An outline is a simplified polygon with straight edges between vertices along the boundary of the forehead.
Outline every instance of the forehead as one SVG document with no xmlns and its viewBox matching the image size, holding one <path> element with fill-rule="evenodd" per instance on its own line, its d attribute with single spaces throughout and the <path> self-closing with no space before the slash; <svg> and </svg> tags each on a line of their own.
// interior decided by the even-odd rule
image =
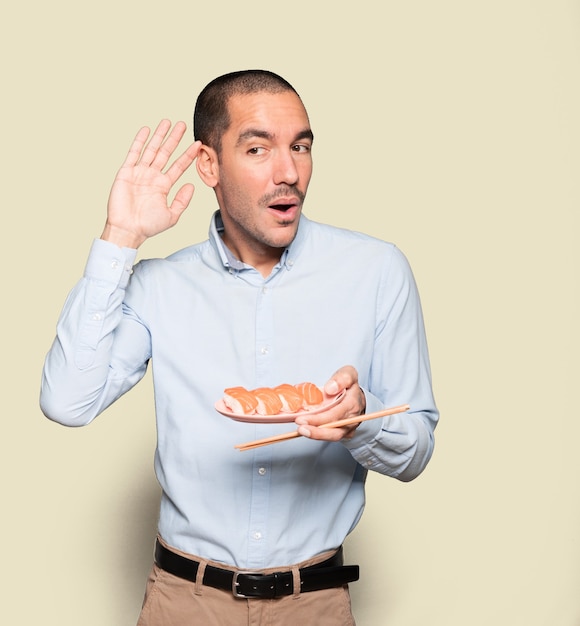
<svg viewBox="0 0 580 626">
<path fill-rule="evenodd" d="M 231 96 L 228 102 L 228 109 L 230 117 L 230 125 L 225 134 L 235 141 L 240 135 L 249 129 L 254 129 L 264 131 L 276 136 L 287 134 L 299 133 L 310 128 L 308 117 L 303 104 L 299 97 L 291 90 L 277 93 L 261 92 L 246 94 L 238 94 Z"/>
</svg>

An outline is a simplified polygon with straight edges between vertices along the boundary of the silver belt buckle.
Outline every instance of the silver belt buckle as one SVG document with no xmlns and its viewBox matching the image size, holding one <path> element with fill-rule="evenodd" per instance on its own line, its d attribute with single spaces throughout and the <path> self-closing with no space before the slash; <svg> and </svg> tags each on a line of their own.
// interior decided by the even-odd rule
<svg viewBox="0 0 580 626">
<path fill-rule="evenodd" d="M 256 572 L 248 571 L 235 571 L 233 575 L 232 584 L 232 592 L 234 597 L 237 598 L 243 599 L 247 598 L 251 598 L 253 596 L 248 596 L 239 592 L 238 588 L 240 584 L 238 581 L 238 577 L 241 575 L 249 575 L 251 574 L 256 575 Z"/>
</svg>

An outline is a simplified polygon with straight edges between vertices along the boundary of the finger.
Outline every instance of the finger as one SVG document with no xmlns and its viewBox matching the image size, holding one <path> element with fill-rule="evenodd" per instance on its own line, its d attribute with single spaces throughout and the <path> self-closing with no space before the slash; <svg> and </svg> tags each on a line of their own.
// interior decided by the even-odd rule
<svg viewBox="0 0 580 626">
<path fill-rule="evenodd" d="M 335 395 L 344 389 L 346 389 L 358 382 L 358 374 L 356 369 L 349 365 L 341 368 L 334 373 L 332 377 L 328 380 L 324 386 L 324 392 L 329 395 Z"/>
<path fill-rule="evenodd" d="M 364 412 L 364 408 L 361 404 L 360 397 L 360 389 L 357 384 L 347 389 L 344 399 L 338 404 L 320 412 L 302 414 L 296 417 L 295 422 L 297 426 L 324 428 L 326 424 L 347 418 L 354 417 L 360 415 Z"/>
<path fill-rule="evenodd" d="M 165 174 L 170 178 L 172 186 L 191 165 L 197 156 L 200 148 L 202 144 L 201 141 L 195 141 L 170 167 Z"/>
<path fill-rule="evenodd" d="M 298 425 L 301 425 L 317 427 L 324 427 L 325 424 L 352 417 L 358 415 L 357 408 L 354 404 L 351 404 L 346 398 L 339 405 L 320 413 L 301 415 L 296 418 L 294 422 Z"/>
<path fill-rule="evenodd" d="M 350 438 L 354 434 L 354 427 L 336 428 L 329 428 L 317 427 L 310 424 L 305 424 L 298 427 L 298 433 L 303 436 L 315 440 L 333 441 L 335 442 L 345 438 Z"/>
<path fill-rule="evenodd" d="M 180 121 L 181 122 L 177 122 L 167 137 L 158 148 L 156 155 L 151 164 L 151 166 L 161 170 L 166 166 L 170 158 L 179 144 L 187 128 L 185 123 Z"/>
<path fill-rule="evenodd" d="M 188 206 L 194 194 L 194 184 L 189 183 L 182 186 L 177 192 L 169 208 L 174 217 L 175 223 Z"/>
<path fill-rule="evenodd" d="M 164 119 L 159 123 L 148 144 L 146 145 L 141 157 L 140 163 L 144 165 L 150 166 L 156 158 L 158 151 L 171 127 L 171 121 Z"/>
<path fill-rule="evenodd" d="M 123 165 L 126 166 L 134 166 L 139 160 L 144 146 L 150 133 L 150 129 L 147 127 L 142 127 L 134 138 Z"/>
</svg>

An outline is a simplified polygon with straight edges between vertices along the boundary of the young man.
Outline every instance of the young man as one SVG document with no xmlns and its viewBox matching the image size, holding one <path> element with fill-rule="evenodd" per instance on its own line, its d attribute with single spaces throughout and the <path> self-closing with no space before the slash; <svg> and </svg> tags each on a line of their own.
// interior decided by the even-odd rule
<svg viewBox="0 0 580 626">
<path fill-rule="evenodd" d="M 70 426 L 87 424 L 141 379 L 150 361 L 153 366 L 158 433 L 155 466 L 162 491 L 156 556 L 139 622 L 140 626 L 270 624 L 353 624 L 347 585 L 357 578 L 357 567 L 343 566 L 340 546 L 363 514 L 365 473 L 370 469 L 406 482 L 421 473 L 431 457 L 438 414 L 431 389 L 429 363 L 419 299 L 409 265 L 395 246 L 361 234 L 312 222 L 301 213 L 312 171 L 312 130 L 302 101 L 289 82 L 270 72 L 254 70 L 228 74 L 212 81 L 199 95 L 194 116 L 195 142 L 168 167 L 186 126 L 162 121 L 149 140 L 149 129 L 140 130 L 112 186 L 104 232 L 93 244 L 84 275 L 67 299 L 44 370 L 40 404 L 47 417 Z M 234 444 L 287 431 L 288 425 L 273 423 L 252 424 L 228 419 L 214 409 L 226 387 L 243 386 L 249 388 L 313 381 L 332 396 L 343 391 L 343 400 L 324 411 L 295 419 L 301 439 L 240 452 Z M 193 185 L 182 184 L 170 205 L 167 195 L 194 160 L 201 180 L 214 189 L 219 207 L 211 221 L 208 240 L 162 259 L 142 261 L 133 267 L 137 248 L 148 238 L 174 225 L 193 197 Z M 408 403 L 409 411 L 340 428 L 323 428 L 325 423 Z"/>
</svg>

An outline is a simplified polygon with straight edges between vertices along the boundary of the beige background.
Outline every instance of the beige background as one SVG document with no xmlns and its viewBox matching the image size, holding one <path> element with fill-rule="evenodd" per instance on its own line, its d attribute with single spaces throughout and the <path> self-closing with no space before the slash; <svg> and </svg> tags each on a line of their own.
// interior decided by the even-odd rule
<svg viewBox="0 0 580 626">
<path fill-rule="evenodd" d="M 158 493 L 152 470 L 154 427 L 149 378 L 87 429 L 69 430 L 44 420 L 37 406 L 40 371 L 64 297 L 82 272 L 91 239 L 100 234 L 109 185 L 137 128 L 165 116 L 189 121 L 195 95 L 216 74 L 248 67 L 268 67 L 286 76 L 301 91 L 315 130 L 315 174 L 307 204 L 309 217 L 361 230 L 397 243 L 409 257 L 422 293 L 437 397 L 442 414 L 435 457 L 423 476 L 408 485 L 373 475 L 370 480 L 367 514 L 347 544 L 349 559 L 362 565 L 363 579 L 352 590 L 359 626 L 580 626 L 580 479 L 578 388 L 578 229 L 580 117 L 580 2 L 559 0 L 418 0 L 406 2 L 187 2 L 34 0 L 2 9 L 2 282 L 2 616 L 10 625 L 125 626 L 135 623 L 150 562 Z M 214 200 L 201 185 L 192 207 L 177 228 L 146 244 L 142 255 L 162 255 L 205 237 Z"/>
</svg>

